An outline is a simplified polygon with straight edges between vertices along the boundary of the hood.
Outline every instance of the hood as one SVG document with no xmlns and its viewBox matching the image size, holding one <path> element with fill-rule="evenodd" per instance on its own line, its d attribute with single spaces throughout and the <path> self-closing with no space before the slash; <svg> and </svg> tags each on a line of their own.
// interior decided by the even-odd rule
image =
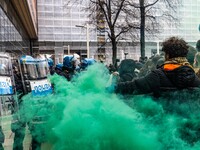
<svg viewBox="0 0 200 150">
<path fill-rule="evenodd" d="M 189 65 L 173 64 L 165 64 L 163 67 L 163 69 L 166 75 L 172 83 L 175 86 L 180 89 L 189 88 L 187 87 L 192 87 L 193 84 L 196 76 L 195 77 L 195 72 L 193 68 Z"/>
</svg>

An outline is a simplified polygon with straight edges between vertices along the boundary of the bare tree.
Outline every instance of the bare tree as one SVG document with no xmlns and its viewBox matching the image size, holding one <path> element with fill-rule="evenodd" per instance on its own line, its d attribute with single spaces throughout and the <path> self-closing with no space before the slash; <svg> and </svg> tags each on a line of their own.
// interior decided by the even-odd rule
<svg viewBox="0 0 200 150">
<path fill-rule="evenodd" d="M 93 12 L 93 13 L 90 14 L 90 18 L 92 18 L 93 24 L 97 23 L 98 23 L 98 20 L 102 20 L 104 24 L 105 24 L 103 28 L 99 28 L 97 24 L 96 25 L 100 31 L 107 32 L 108 36 L 110 39 L 112 46 L 112 61 L 115 66 L 116 66 L 117 52 L 117 44 L 122 35 L 128 32 L 133 26 L 128 25 L 126 21 L 127 17 L 126 13 L 124 12 L 125 8 L 126 4 L 125 6 L 127 0 L 89 0 L 89 6 L 87 9 L 91 11 L 89 12 Z M 98 15 L 93 15 L 95 11 L 97 14 Z"/>
<path fill-rule="evenodd" d="M 112 62 L 116 67 L 117 51 L 117 45 L 119 40 L 127 36 L 132 38 L 132 41 L 140 37 L 141 53 L 141 58 L 144 59 L 145 57 L 145 31 L 149 33 L 150 35 L 154 35 L 160 31 L 161 25 L 160 18 L 166 22 L 167 19 L 170 22 L 175 21 L 176 23 L 177 19 L 175 16 L 176 10 L 181 0 L 172 0 L 174 1 L 168 0 L 87 0 L 88 5 L 83 9 L 89 13 L 90 23 L 94 25 L 100 32 L 106 32 L 111 42 L 112 46 Z M 79 0 L 79 3 L 87 1 L 85 0 Z M 73 1 L 78 2 L 78 0 Z M 162 7 L 160 7 L 161 5 L 162 3 Z M 69 1 L 72 2 L 72 0 Z"/>
<path fill-rule="evenodd" d="M 178 19 L 175 14 L 176 14 L 177 9 L 181 2 L 180 0 L 138 0 L 140 1 L 133 0 L 129 0 L 127 5 L 129 5 L 138 11 L 139 11 L 140 17 L 140 40 L 141 54 L 141 58 L 144 59 L 145 59 L 145 31 L 149 32 L 151 36 L 152 35 L 160 31 L 161 21 L 162 20 L 164 20 L 166 24 L 168 22 L 173 22 L 178 23 Z"/>
<path fill-rule="evenodd" d="M 112 59 L 113 65 L 117 65 L 116 61 L 117 59 L 117 45 L 120 39 L 122 39 L 123 35 L 127 34 L 130 31 L 134 29 L 139 29 L 139 26 L 129 21 L 128 22 L 129 18 L 128 16 L 133 16 L 133 13 L 127 13 L 128 9 L 124 8 L 127 7 L 127 1 L 129 0 L 87 0 L 88 4 L 89 5 L 83 9 L 88 12 L 89 12 L 90 23 L 94 25 L 100 33 L 101 32 L 106 32 L 110 41 L 112 45 Z M 81 2 L 86 1 L 84 0 L 80 0 Z"/>
</svg>

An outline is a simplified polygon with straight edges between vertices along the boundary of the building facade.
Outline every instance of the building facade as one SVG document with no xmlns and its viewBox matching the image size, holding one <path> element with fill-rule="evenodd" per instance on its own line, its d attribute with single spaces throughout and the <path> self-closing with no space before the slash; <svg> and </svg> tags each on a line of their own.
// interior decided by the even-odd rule
<svg viewBox="0 0 200 150">
<path fill-rule="evenodd" d="M 86 58 L 87 49 L 86 28 L 79 26 L 84 26 L 89 21 L 88 16 L 89 12 L 84 10 L 88 4 L 88 0 L 79 0 L 75 1 L 63 0 L 37 0 L 38 12 L 38 43 L 34 46 L 42 53 L 56 54 L 58 57 L 64 54 L 77 53 Z M 199 33 L 198 29 L 200 21 L 199 14 L 200 14 L 199 5 L 200 5 L 199 0 L 183 0 L 177 10 L 176 16 L 180 19 L 180 23 L 176 25 L 177 23 L 172 22 L 167 24 L 165 22 L 161 22 L 162 26 L 161 28 L 161 32 L 155 36 L 147 35 L 146 42 L 146 56 L 150 57 L 154 51 L 160 52 L 159 51 L 161 48 L 161 44 L 163 40 L 171 36 L 178 36 L 184 38 L 191 46 L 195 46 L 196 42 L 199 37 Z M 110 63 L 112 62 L 112 48 L 109 39 L 107 39 L 106 35 L 99 34 L 95 27 L 90 26 L 90 35 L 89 39 L 90 43 L 90 56 L 93 57 L 103 54 L 107 62 Z M 118 47 L 118 52 L 117 56 L 120 60 L 125 58 L 125 53 L 127 54 L 126 58 L 139 59 L 140 55 L 140 46 L 138 42 L 133 42 L 130 38 L 127 40 L 120 40 Z M 104 49 L 99 50 L 100 45 L 98 41 L 104 39 L 106 43 L 103 48 Z M 62 61 L 61 57 L 58 61 Z"/>
<path fill-rule="evenodd" d="M 87 53 L 86 36 L 86 23 L 89 21 L 87 16 L 88 12 L 83 10 L 88 3 L 81 3 L 86 1 L 77 0 L 75 3 L 68 0 L 37 0 L 38 10 L 38 26 L 39 32 L 38 44 L 40 53 L 46 53 L 53 54 L 60 59 L 55 61 L 62 62 L 62 56 L 65 54 L 77 53 L 86 58 Z M 96 45 L 97 37 L 96 28 L 89 26 L 89 37 L 90 43 L 91 55 L 95 55 L 93 53 L 93 49 L 97 49 Z"/>
<path fill-rule="evenodd" d="M 40 53 L 55 54 L 56 59 L 56 63 L 62 62 L 62 56 L 65 54 L 77 53 L 81 55 L 81 57 L 87 57 L 87 45 L 86 24 L 90 21 L 88 17 L 89 12 L 84 9 L 89 6 L 87 0 L 68 1 L 70 0 L 37 0 L 38 12 L 38 44 L 34 46 L 39 48 Z M 98 32 L 96 28 L 90 24 L 89 27 L 90 57 L 98 59 L 106 59 L 107 62 L 110 63 L 112 62 L 112 48 L 108 39 L 106 33 L 102 33 Z M 122 41 L 122 44 L 119 44 L 118 49 L 119 53 L 118 54 L 119 59 L 124 58 L 124 52 L 127 51 L 131 52 L 133 56 L 137 55 L 139 48 L 129 45 L 133 45 L 131 42 L 127 43 L 126 41 Z M 97 22 L 98 25 L 101 26 L 103 22 Z"/>
<path fill-rule="evenodd" d="M 27 53 L 37 53 L 54 54 L 58 56 L 58 57 L 64 54 L 77 53 L 84 57 L 87 57 L 87 46 L 86 25 L 89 21 L 88 16 L 89 12 L 83 9 L 88 5 L 87 1 L 78 0 L 76 3 L 68 0 L 36 0 L 25 0 L 9 0 L 11 1 L 0 0 L 1 30 L 0 40 L 1 42 L 0 50 L 11 52 L 21 55 Z M 200 3 L 199 0 L 183 0 L 176 14 L 180 20 L 180 24 L 177 26 L 172 22 L 168 24 L 163 23 L 161 32 L 155 37 L 147 36 L 146 41 L 146 55 L 150 57 L 153 51 L 158 51 L 161 47 L 161 42 L 165 39 L 171 36 L 178 36 L 184 38 L 190 45 L 195 47 L 196 42 L 199 38 L 199 29 L 200 20 L 199 16 L 200 12 L 199 8 Z M 112 57 L 112 48 L 110 43 L 105 34 L 99 33 L 94 26 L 90 25 L 89 27 L 90 57 L 99 58 L 95 56 L 103 56 L 109 64 L 111 63 Z M 140 55 L 140 48 L 139 43 L 133 43 L 130 38 L 129 40 L 120 40 L 118 47 L 118 52 L 117 56 L 120 60 L 125 58 L 125 53 L 128 53 L 126 58 L 139 59 Z M 62 61 L 61 57 L 58 61 Z"/>
<path fill-rule="evenodd" d="M 24 0 L 11 0 L 9 1 L 5 0 L 1 0 L 0 3 L 0 33 L 1 31 L 0 38 L 0 43 L 1 41 L 0 47 L 0 51 L 10 53 L 13 57 L 20 56 L 26 54 L 30 54 L 32 53 L 31 48 L 31 40 L 36 39 L 37 39 L 37 19 L 33 20 L 33 16 L 31 14 L 31 10 L 33 11 L 37 7 L 31 9 L 29 5 L 31 4 Z M 32 0 L 32 6 L 33 4 L 36 6 L 36 1 Z"/>
<path fill-rule="evenodd" d="M 169 23 L 163 22 L 162 23 L 163 25 L 160 33 L 155 37 L 148 36 L 146 46 L 146 52 L 147 56 L 150 56 L 152 52 L 152 50 L 156 50 L 157 51 L 161 49 L 161 44 L 163 40 L 172 36 L 177 36 L 182 38 L 189 43 L 190 46 L 196 47 L 196 43 L 200 38 L 199 26 L 200 24 L 200 16 L 199 18 L 200 12 L 200 0 L 182 0 L 182 4 L 179 4 L 178 8 L 176 13 L 172 13 L 172 15 L 176 16 L 179 20 L 179 22 L 178 24 L 173 22 L 173 21 Z"/>
</svg>

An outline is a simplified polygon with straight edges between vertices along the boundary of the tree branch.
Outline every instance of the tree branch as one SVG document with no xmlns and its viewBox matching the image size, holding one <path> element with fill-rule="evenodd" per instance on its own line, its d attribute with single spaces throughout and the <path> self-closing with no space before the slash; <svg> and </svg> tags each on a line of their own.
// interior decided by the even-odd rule
<svg viewBox="0 0 200 150">
<path fill-rule="evenodd" d="M 145 6 L 144 7 L 146 8 L 154 5 L 160 0 L 156 0 L 156 1 L 152 3 Z"/>
<path fill-rule="evenodd" d="M 126 0 L 122 0 L 117 12 L 114 20 L 113 25 L 114 26 L 117 20 L 122 9 L 123 5 L 125 1 Z"/>
</svg>

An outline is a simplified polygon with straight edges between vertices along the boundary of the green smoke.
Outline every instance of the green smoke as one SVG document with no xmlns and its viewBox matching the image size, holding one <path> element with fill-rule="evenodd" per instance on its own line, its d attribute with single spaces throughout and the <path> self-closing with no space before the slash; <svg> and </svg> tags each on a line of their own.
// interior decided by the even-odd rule
<svg viewBox="0 0 200 150">
<path fill-rule="evenodd" d="M 77 75 L 72 82 L 69 82 L 62 77 L 55 75 L 50 78 L 54 86 L 54 93 L 45 97 L 40 97 L 34 98 L 28 95 L 23 98 L 24 104 L 21 110 L 22 118 L 29 123 L 30 129 L 32 133 L 39 141 L 49 143 L 51 149 L 60 150 L 184 150 L 194 150 L 199 149 L 200 125 L 199 91 L 193 91 L 172 92 L 164 94 L 162 98 L 156 99 L 151 97 L 151 95 L 138 95 L 122 96 L 107 92 L 105 87 L 109 77 L 107 69 L 101 64 L 96 64 L 89 67 L 88 70 Z M 31 124 L 35 121 L 37 122 L 37 126 Z"/>
</svg>

